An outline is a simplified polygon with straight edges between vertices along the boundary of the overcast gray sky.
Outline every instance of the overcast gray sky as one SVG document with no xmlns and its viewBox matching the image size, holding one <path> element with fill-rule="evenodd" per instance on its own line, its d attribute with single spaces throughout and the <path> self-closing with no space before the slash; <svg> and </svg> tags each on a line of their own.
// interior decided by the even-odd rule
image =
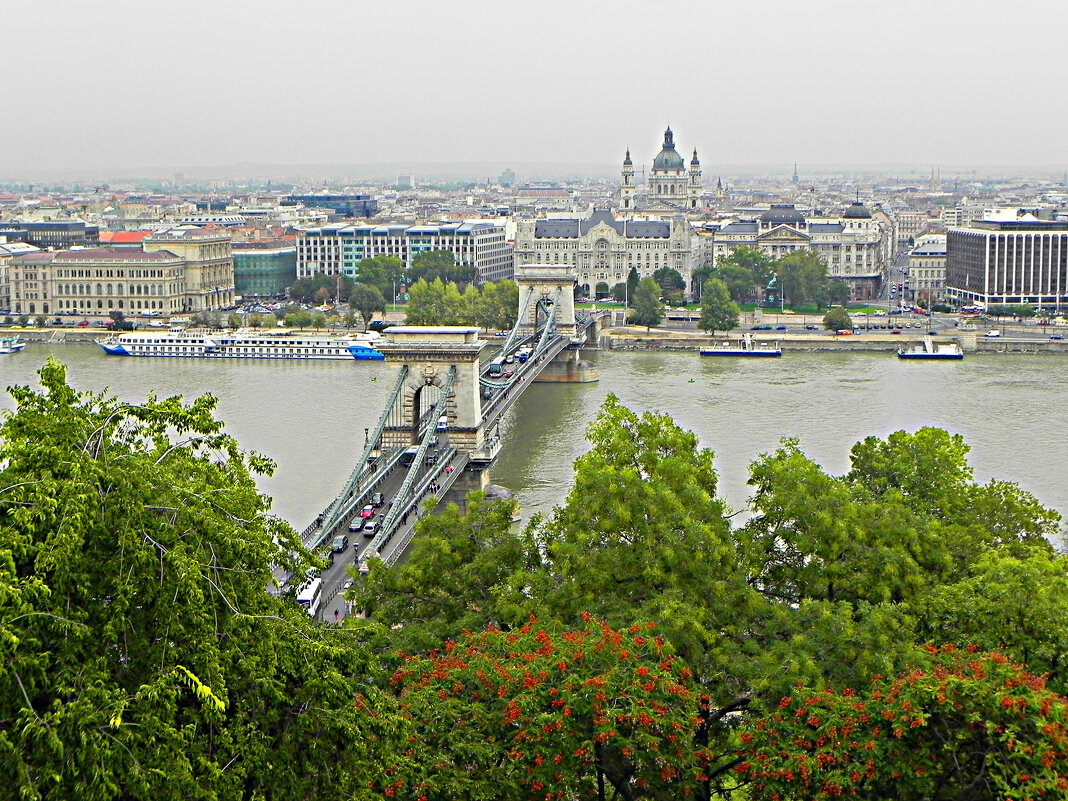
<svg viewBox="0 0 1068 801">
<path fill-rule="evenodd" d="M 697 148 L 706 169 L 735 164 L 1063 165 L 1068 113 L 1064 92 L 1068 3 L 1063 0 L 790 0 L 638 2 L 631 0 L 451 0 L 447 1 L 277 0 L 3 0 L 4 35 L 0 175 L 31 170 L 256 163 L 359 164 L 390 162 L 619 163 L 628 144 L 637 164 L 647 164 L 658 149 L 664 124 L 671 123 L 681 152 Z"/>
</svg>

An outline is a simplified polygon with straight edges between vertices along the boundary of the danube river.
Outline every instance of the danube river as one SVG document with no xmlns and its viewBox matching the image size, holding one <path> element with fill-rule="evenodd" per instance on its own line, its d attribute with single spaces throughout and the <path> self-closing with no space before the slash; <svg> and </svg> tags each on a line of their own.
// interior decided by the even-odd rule
<svg viewBox="0 0 1068 801">
<path fill-rule="evenodd" d="M 961 362 L 903 362 L 887 353 L 786 353 L 781 359 L 702 359 L 695 353 L 631 353 L 586 351 L 583 356 L 600 367 L 600 382 L 580 385 L 536 384 L 529 388 L 499 425 L 504 447 L 490 479 L 516 492 L 525 518 L 561 503 L 571 485 L 573 460 L 587 449 L 583 433 L 609 391 L 616 394 L 628 408 L 666 412 L 716 452 L 721 494 L 735 511 L 746 508 L 748 464 L 759 454 L 774 449 L 782 436 L 799 437 L 803 450 L 833 474 L 847 471 L 849 446 L 864 437 L 934 425 L 962 434 L 972 449 L 970 456 L 977 480 L 1014 480 L 1045 504 L 1068 516 L 1068 450 L 1063 445 L 1068 419 L 1068 369 L 1059 357 L 1015 355 L 968 356 Z M 214 394 L 219 400 L 218 415 L 245 449 L 265 453 L 279 465 L 274 476 L 260 481 L 261 489 L 275 499 L 274 511 L 301 530 L 336 495 L 362 450 L 366 430 L 374 427 L 393 381 L 391 367 L 381 363 L 125 358 L 107 357 L 93 345 L 30 345 L 24 352 L 0 358 L 0 385 L 36 383 L 35 372 L 50 352 L 68 365 L 69 380 L 77 389 L 98 391 L 106 387 L 123 399 L 137 402 L 153 391 L 157 396 Z M 4 392 L 0 408 L 13 409 L 12 399 Z"/>
</svg>

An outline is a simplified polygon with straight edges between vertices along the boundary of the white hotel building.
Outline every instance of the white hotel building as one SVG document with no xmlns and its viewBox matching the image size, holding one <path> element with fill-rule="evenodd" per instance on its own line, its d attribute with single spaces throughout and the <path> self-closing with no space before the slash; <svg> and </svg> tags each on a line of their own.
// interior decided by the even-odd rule
<svg viewBox="0 0 1068 801">
<path fill-rule="evenodd" d="M 297 278 L 302 279 L 324 274 L 358 278 L 359 262 L 366 258 L 389 256 L 399 258 L 407 266 L 418 253 L 439 250 L 453 252 L 457 264 L 476 268 L 477 282 L 498 281 L 513 277 L 512 249 L 506 238 L 505 227 L 481 220 L 430 225 L 388 224 L 379 225 L 367 224 L 332 225 L 298 231 L 296 239 Z"/>
</svg>

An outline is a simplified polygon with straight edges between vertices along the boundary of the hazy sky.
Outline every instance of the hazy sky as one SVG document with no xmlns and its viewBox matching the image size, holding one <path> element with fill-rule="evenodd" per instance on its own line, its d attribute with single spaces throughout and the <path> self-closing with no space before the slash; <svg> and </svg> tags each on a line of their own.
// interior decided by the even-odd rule
<svg viewBox="0 0 1068 801">
<path fill-rule="evenodd" d="M 0 126 L 0 176 L 36 170 L 184 165 L 478 162 L 619 164 L 628 144 L 637 165 L 650 163 L 668 122 L 683 153 L 697 147 L 707 175 L 732 164 L 1064 165 L 1068 110 L 1065 98 L 1068 4 L 1065 0 L 772 0 L 730 1 L 424 0 L 288 0 L 4 0 L 4 74 Z"/>
</svg>

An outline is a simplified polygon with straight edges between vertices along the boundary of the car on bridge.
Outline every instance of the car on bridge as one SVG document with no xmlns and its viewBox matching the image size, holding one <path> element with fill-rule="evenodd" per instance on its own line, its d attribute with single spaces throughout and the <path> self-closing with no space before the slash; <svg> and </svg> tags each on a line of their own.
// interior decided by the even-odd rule
<svg viewBox="0 0 1068 801">
<path fill-rule="evenodd" d="M 352 520 L 347 528 L 351 532 L 359 532 L 362 528 L 364 521 L 362 518 L 358 517 Z"/>
<path fill-rule="evenodd" d="M 381 507 L 383 503 L 383 494 L 380 492 L 375 492 L 372 496 L 371 501 L 371 505 L 375 507 Z"/>
<path fill-rule="evenodd" d="M 375 507 L 369 504 L 364 506 L 361 510 L 359 514 L 359 518 L 368 518 L 374 516 Z"/>
<path fill-rule="evenodd" d="M 333 538 L 331 549 L 332 553 L 339 553 L 345 551 L 348 546 L 348 538 L 344 535 L 338 535 Z"/>
<path fill-rule="evenodd" d="M 363 533 L 365 537 L 374 537 L 377 532 L 379 525 L 378 521 L 368 521 L 363 527 Z"/>
</svg>

